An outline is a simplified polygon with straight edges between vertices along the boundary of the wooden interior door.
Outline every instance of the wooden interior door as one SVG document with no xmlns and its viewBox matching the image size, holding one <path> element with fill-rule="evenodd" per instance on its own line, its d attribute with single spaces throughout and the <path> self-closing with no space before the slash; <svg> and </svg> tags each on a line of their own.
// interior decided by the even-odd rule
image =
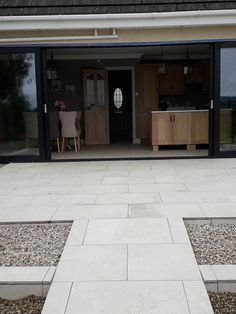
<svg viewBox="0 0 236 314">
<path fill-rule="evenodd" d="M 109 123 L 109 117 L 108 94 L 108 78 L 107 71 L 102 69 L 92 69 L 90 70 L 84 70 L 83 73 L 84 100 L 85 129 L 85 145 L 104 144 L 110 144 Z"/>
<path fill-rule="evenodd" d="M 159 99 L 158 94 L 158 80 L 157 65 L 153 64 L 141 64 L 140 67 L 139 79 L 140 87 L 140 119 L 141 139 L 145 140 L 150 138 L 151 113 L 154 110 L 158 110 L 158 103 Z"/>
</svg>

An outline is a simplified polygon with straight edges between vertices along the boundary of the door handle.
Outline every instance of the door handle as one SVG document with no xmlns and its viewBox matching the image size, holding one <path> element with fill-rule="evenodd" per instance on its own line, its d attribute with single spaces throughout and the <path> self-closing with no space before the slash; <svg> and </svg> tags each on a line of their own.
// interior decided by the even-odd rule
<svg viewBox="0 0 236 314">
<path fill-rule="evenodd" d="M 170 124 L 172 121 L 172 115 L 170 113 Z"/>
<path fill-rule="evenodd" d="M 44 113 L 47 114 L 47 104 L 45 102 L 44 107 Z"/>
<path fill-rule="evenodd" d="M 175 124 L 175 115 L 173 113 L 173 121 Z"/>
</svg>

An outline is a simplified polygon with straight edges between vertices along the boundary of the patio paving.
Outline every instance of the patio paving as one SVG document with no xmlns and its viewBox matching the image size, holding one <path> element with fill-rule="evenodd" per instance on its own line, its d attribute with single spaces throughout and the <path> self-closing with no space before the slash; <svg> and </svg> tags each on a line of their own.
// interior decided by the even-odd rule
<svg viewBox="0 0 236 314">
<path fill-rule="evenodd" d="M 202 278 L 183 223 L 183 218 L 219 218 L 236 217 L 236 199 L 233 188 L 236 183 L 236 159 L 195 159 L 191 160 L 163 160 L 87 162 L 39 163 L 10 164 L 0 168 L 0 222 L 73 221 L 73 225 L 57 269 L 42 314 L 71 314 L 155 314 L 209 314 L 213 313 Z"/>
</svg>

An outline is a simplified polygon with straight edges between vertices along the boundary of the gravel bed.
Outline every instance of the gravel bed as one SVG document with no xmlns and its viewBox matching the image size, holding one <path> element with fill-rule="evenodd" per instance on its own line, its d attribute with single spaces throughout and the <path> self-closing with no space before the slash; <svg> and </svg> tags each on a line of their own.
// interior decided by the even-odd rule
<svg viewBox="0 0 236 314">
<path fill-rule="evenodd" d="M 43 311 L 42 310 L 45 300 L 45 298 L 40 297 L 32 295 L 25 298 L 17 300 L 8 300 L 0 298 L 0 313 L 3 314 L 39 314 Z"/>
<path fill-rule="evenodd" d="M 56 266 L 60 258 L 67 238 L 70 231 L 71 225 L 69 224 L 56 224 L 52 223 L 50 224 L 22 224 L 0 225 L 0 266 Z"/>
<path fill-rule="evenodd" d="M 186 228 L 197 260 L 198 264 L 202 265 L 205 264 L 236 264 L 236 224 L 186 224 Z"/>
<path fill-rule="evenodd" d="M 215 314 L 236 314 L 236 293 L 218 293 L 208 292 L 211 303 Z"/>
</svg>

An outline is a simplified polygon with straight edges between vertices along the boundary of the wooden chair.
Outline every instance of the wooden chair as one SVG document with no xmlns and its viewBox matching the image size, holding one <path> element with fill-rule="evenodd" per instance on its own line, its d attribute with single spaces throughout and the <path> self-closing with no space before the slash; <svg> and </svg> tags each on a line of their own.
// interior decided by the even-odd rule
<svg viewBox="0 0 236 314">
<path fill-rule="evenodd" d="M 78 114 L 76 111 L 64 112 L 66 111 L 62 111 L 58 113 L 62 124 L 61 134 L 62 138 L 62 143 L 61 152 L 63 153 L 65 150 L 65 138 L 73 138 L 74 140 L 74 144 L 75 150 L 77 153 L 80 149 L 80 126 L 78 131 L 78 127 L 76 129 L 76 124 L 78 125 Z M 81 112 L 80 115 L 81 117 Z"/>
</svg>

